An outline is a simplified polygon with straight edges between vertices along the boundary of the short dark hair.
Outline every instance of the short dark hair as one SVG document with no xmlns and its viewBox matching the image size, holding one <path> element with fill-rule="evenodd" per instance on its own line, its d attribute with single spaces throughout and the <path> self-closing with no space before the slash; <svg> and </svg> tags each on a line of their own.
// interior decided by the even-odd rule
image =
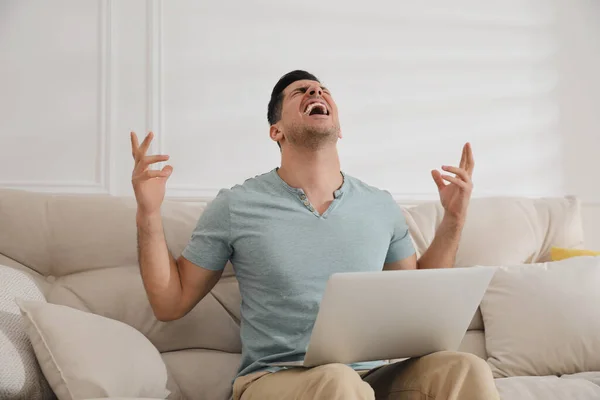
<svg viewBox="0 0 600 400">
<path fill-rule="evenodd" d="M 267 118 L 270 125 L 277 123 L 281 119 L 281 115 L 284 89 L 294 82 L 300 80 L 311 80 L 321 82 L 312 74 L 302 70 L 294 70 L 282 76 L 273 88 L 270 100 L 268 104 L 268 109 Z"/>
</svg>

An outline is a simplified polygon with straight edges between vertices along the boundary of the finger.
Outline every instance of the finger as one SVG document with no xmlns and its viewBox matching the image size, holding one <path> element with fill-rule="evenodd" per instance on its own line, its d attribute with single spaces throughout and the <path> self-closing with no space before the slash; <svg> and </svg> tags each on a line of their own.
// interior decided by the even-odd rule
<svg viewBox="0 0 600 400">
<path fill-rule="evenodd" d="M 144 169 L 150 165 L 153 164 L 160 162 L 167 161 L 170 157 L 167 155 L 154 155 L 150 156 L 147 156 L 142 158 L 139 163 L 139 167 Z"/>
<path fill-rule="evenodd" d="M 167 178 L 172 174 L 173 168 L 172 166 L 168 165 L 161 170 L 161 171 Z"/>
<path fill-rule="evenodd" d="M 139 148 L 138 157 L 144 157 L 148 149 L 153 138 L 153 132 L 149 132 Z"/>
<path fill-rule="evenodd" d="M 442 170 L 452 173 L 456 175 L 461 179 L 466 182 L 470 182 L 470 177 L 467 171 L 464 169 L 451 166 L 442 166 Z"/>
<path fill-rule="evenodd" d="M 473 156 L 472 147 L 470 143 L 468 143 L 467 160 L 467 164 L 465 169 L 468 171 L 469 175 L 473 176 L 472 175 L 475 165 L 474 157 Z"/>
<path fill-rule="evenodd" d="M 467 159 L 467 145 L 466 143 L 463 147 L 462 151 L 461 158 L 459 165 L 459 167 L 464 169 L 466 167 Z"/>
<path fill-rule="evenodd" d="M 446 185 L 443 180 L 440 172 L 436 170 L 433 170 L 431 171 L 433 179 L 436 184 L 436 185 L 438 188 L 438 190 L 442 190 Z"/>
<path fill-rule="evenodd" d="M 453 176 L 444 174 L 445 175 L 442 175 L 443 180 L 450 182 L 450 183 L 455 184 L 465 190 L 468 190 L 468 184 L 464 181 L 457 178 Z"/>
<path fill-rule="evenodd" d="M 132 155 L 135 161 L 136 160 L 137 162 L 137 154 L 139 146 L 137 135 L 132 131 L 130 134 L 131 139 L 132 151 Z"/>
<path fill-rule="evenodd" d="M 163 170 L 146 170 L 136 176 L 137 180 L 146 180 L 154 178 L 162 178 L 167 177 L 171 174 L 172 168 L 169 170 L 165 170 L 163 167 Z"/>
</svg>

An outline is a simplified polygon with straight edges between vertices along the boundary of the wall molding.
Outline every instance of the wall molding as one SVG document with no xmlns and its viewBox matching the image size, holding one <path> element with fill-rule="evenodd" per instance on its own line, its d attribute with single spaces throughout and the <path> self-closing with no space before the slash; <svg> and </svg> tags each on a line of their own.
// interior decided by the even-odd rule
<svg viewBox="0 0 600 400">
<path fill-rule="evenodd" d="M 98 131 L 98 166 L 97 179 L 100 192 L 111 193 L 111 168 L 112 164 L 111 153 L 111 135 L 114 123 L 113 119 L 114 113 L 112 108 L 113 104 L 112 99 L 113 92 L 112 83 L 113 72 L 112 57 L 112 0 L 100 0 L 99 3 L 100 10 L 99 37 L 100 64 L 98 113 L 99 122 Z"/>
<path fill-rule="evenodd" d="M 98 90 L 96 142 L 97 146 L 95 179 L 90 181 L 67 180 L 49 181 L 26 180 L 0 181 L 0 187 L 31 191 L 65 193 L 110 194 L 110 170 L 111 166 L 110 137 L 113 116 L 111 99 L 112 75 L 111 71 L 112 65 L 111 43 L 112 39 L 112 7 L 111 0 L 98 0 L 98 37 L 99 69 L 97 85 Z"/>
</svg>

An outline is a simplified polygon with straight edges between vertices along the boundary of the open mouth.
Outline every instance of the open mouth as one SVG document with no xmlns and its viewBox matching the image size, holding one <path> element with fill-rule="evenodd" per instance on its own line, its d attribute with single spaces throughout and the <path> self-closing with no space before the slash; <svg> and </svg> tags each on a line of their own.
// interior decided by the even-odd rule
<svg viewBox="0 0 600 400">
<path fill-rule="evenodd" d="M 329 112 L 325 104 L 324 104 L 320 102 L 313 102 L 308 105 L 304 112 L 305 115 L 310 115 L 308 116 L 317 115 L 329 115 Z"/>
</svg>

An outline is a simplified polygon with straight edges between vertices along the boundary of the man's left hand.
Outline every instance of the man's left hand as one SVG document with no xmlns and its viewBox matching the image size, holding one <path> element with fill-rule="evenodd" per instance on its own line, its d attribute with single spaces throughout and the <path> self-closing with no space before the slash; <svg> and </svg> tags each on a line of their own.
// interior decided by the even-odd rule
<svg viewBox="0 0 600 400">
<path fill-rule="evenodd" d="M 454 218 L 461 223 L 465 221 L 468 207 L 473 188 L 472 177 L 474 166 L 474 160 L 470 143 L 466 143 L 463 149 L 459 167 L 447 166 L 442 166 L 442 170 L 455 175 L 443 174 L 436 170 L 432 170 L 432 176 L 438 188 L 441 202 L 447 216 Z M 446 185 L 445 181 L 449 182 Z"/>
</svg>

